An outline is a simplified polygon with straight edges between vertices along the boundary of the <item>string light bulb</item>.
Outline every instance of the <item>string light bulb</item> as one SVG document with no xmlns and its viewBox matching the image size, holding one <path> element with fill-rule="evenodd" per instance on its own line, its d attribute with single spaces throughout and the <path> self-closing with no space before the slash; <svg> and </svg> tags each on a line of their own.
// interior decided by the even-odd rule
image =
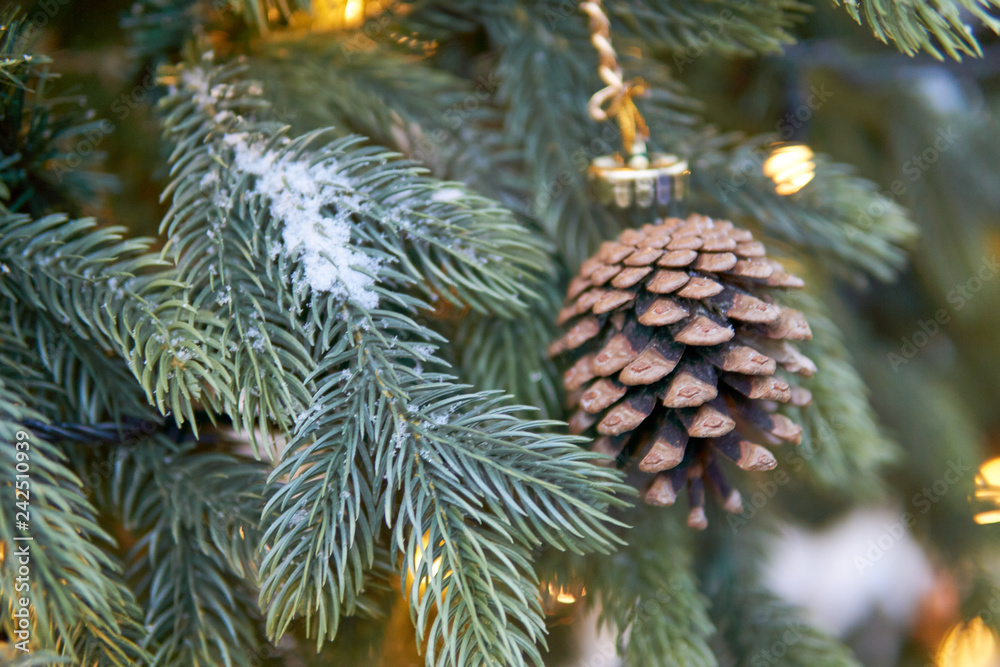
<svg viewBox="0 0 1000 667">
<path fill-rule="evenodd" d="M 995 632 L 977 617 L 968 623 L 960 623 L 950 630 L 941 644 L 935 657 L 935 664 L 939 667 L 996 667 L 1000 662 L 1000 642 Z"/>
<path fill-rule="evenodd" d="M 363 26 L 368 10 L 369 0 L 312 0 L 310 11 L 313 29 L 320 30 L 354 29 Z M 380 9 L 382 3 L 378 3 Z"/>
<path fill-rule="evenodd" d="M 975 522 L 979 524 L 990 524 L 1000 522 L 1000 457 L 989 460 L 981 465 L 975 479 L 975 499 L 983 509 L 974 515 Z"/>
<path fill-rule="evenodd" d="M 430 532 L 426 531 L 423 536 L 420 544 L 416 547 L 412 561 L 407 569 L 406 586 L 407 591 L 411 589 L 417 572 L 420 571 L 423 561 L 425 552 L 429 544 Z M 439 556 L 433 560 L 431 567 L 431 576 L 436 576 L 441 567 L 443 557 Z M 427 576 L 422 576 L 418 583 L 418 596 L 422 597 L 426 589 L 429 579 Z M 447 572 L 445 578 L 449 577 Z"/>
<path fill-rule="evenodd" d="M 550 623 L 554 618 L 557 623 L 559 619 L 564 617 L 572 611 L 572 606 L 587 594 L 583 585 L 577 584 L 552 581 L 544 584 L 541 592 L 543 611 L 550 619 Z"/>
<path fill-rule="evenodd" d="M 780 195 L 789 195 L 799 191 L 813 179 L 815 174 L 814 152 L 805 144 L 785 143 L 774 146 L 763 164 L 763 173 L 774 181 L 776 192 Z"/>
</svg>

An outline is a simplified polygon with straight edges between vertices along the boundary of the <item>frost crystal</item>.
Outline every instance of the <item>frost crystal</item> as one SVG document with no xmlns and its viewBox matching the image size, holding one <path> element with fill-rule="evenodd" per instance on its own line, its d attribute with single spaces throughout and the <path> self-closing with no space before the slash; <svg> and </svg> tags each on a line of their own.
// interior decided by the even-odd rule
<svg viewBox="0 0 1000 667">
<path fill-rule="evenodd" d="M 261 332 L 257 327 L 251 327 L 246 332 L 245 337 L 255 351 L 262 352 L 266 350 L 266 347 L 263 334 Z"/>
<path fill-rule="evenodd" d="M 305 509 L 297 509 L 292 515 L 289 520 L 289 526 L 294 528 L 303 522 L 307 517 L 307 513 Z"/>
<path fill-rule="evenodd" d="M 435 345 L 427 344 L 415 344 L 410 347 L 415 356 L 428 358 L 436 352 L 437 348 Z"/>
</svg>

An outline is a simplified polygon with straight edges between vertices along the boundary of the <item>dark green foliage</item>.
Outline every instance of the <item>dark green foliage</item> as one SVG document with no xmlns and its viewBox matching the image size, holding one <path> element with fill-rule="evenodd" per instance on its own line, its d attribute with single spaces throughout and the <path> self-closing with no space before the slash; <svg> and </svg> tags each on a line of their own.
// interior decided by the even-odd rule
<svg viewBox="0 0 1000 667">
<path fill-rule="evenodd" d="M 818 369 L 814 376 L 802 381 L 802 385 L 813 393 L 813 404 L 805 409 L 789 407 L 788 415 L 804 426 L 801 445 L 778 458 L 791 462 L 793 470 L 806 469 L 809 475 L 831 490 L 853 498 L 878 497 L 881 485 L 879 477 L 900 454 L 899 447 L 884 436 L 879 427 L 869 400 L 869 389 L 855 368 L 856 363 L 830 311 L 817 299 L 801 293 L 788 295 L 787 303 L 805 314 L 813 331 L 813 339 L 799 344 L 801 351 L 815 362 Z"/>
<path fill-rule="evenodd" d="M 715 630 L 708 614 L 708 602 L 702 594 L 692 569 L 690 535 L 687 528 L 676 521 L 677 517 L 665 521 L 660 508 L 645 506 L 629 517 L 635 525 L 626 535 L 629 544 L 602 562 L 595 559 L 588 577 L 588 590 L 593 590 L 602 607 L 601 620 L 619 629 L 619 645 L 625 646 L 623 654 L 629 665 L 669 666 L 682 664 L 695 666 L 718 664 L 708 644 Z"/>
<path fill-rule="evenodd" d="M 253 587 L 256 577 L 262 495 L 266 471 L 260 463 L 222 452 L 196 450 L 191 442 L 177 446 L 162 436 L 145 440 L 114 456 L 110 487 L 110 501 L 125 527 L 137 538 L 128 555 L 128 574 L 144 612 L 143 644 L 157 665 L 254 665 L 261 642 L 255 621 Z"/>
<path fill-rule="evenodd" d="M 539 586 L 554 578 L 583 583 L 629 665 L 750 664 L 784 641 L 783 665 L 854 666 L 847 651 L 756 585 L 754 541 L 767 518 L 739 530 L 739 549 L 726 539 L 733 526 L 715 515 L 704 537 L 679 525 L 683 510 L 625 507 L 633 492 L 580 439 L 565 435 L 560 369 L 545 356 L 566 277 L 601 243 L 636 221 L 594 202 L 585 173 L 591 158 L 621 150 L 618 128 L 591 122 L 585 102 L 601 85 L 584 19 L 576 2 L 425 0 L 392 5 L 360 31 L 304 34 L 297 21 L 311 4 L 297 0 L 142 0 L 123 20 L 132 37 L 129 72 L 167 62 L 157 94 L 165 151 L 167 213 L 157 240 L 138 239 L 83 215 L 103 216 L 100 196 L 111 180 L 94 174 L 89 140 L 110 130 L 74 99 L 56 98 L 45 58 L 28 56 L 31 27 L 6 12 L 0 40 L 0 491 L 14 493 L 18 432 L 31 433 L 35 655 L 12 664 L 258 665 L 315 654 L 316 664 L 372 662 L 396 600 L 408 614 L 428 666 L 542 665 L 547 642 Z M 908 363 L 898 376 L 871 362 L 881 351 L 857 325 L 858 295 L 843 288 L 896 278 L 914 234 L 908 215 L 850 168 L 819 156 L 814 182 L 793 196 L 779 196 L 760 168 L 773 137 L 724 135 L 705 120 L 713 115 L 676 77 L 703 54 L 780 53 L 809 7 L 794 0 L 691 2 L 606 2 L 626 77 L 643 77 L 652 92 L 637 102 L 652 130 L 652 148 L 683 154 L 693 170 L 691 209 L 732 218 L 765 238 L 770 251 L 802 262 L 814 290 L 788 299 L 807 314 L 816 337 L 801 348 L 817 362 L 812 407 L 791 415 L 805 427 L 802 447 L 775 453 L 784 469 L 842 503 L 882 491 L 884 470 L 901 451 L 919 462 L 895 473 L 904 489 L 931 482 L 949 460 L 976 450 L 981 438 L 958 394 L 928 380 L 925 361 Z M 993 0 L 891 6 L 881 1 L 846 6 L 906 52 L 979 53 L 977 41 L 960 23 L 959 6 L 994 29 Z M 942 544 L 949 563 L 988 550 L 991 534 L 972 532 L 964 485 L 916 528 Z M 964 607 L 968 618 L 990 608 L 995 587 L 984 575 Z M 0 564 L 0 607 L 12 602 L 12 560 Z M 7 546 L 16 532 L 9 512 L 0 517 L 0 537 Z M 985 226 L 962 240 L 967 255 L 978 249 Z M 265 463 L 245 456 L 228 423 Z M 867 387 L 890 427 L 882 433 Z M 784 496 L 766 515 L 799 501 Z M 906 122 L 893 130 L 912 143 Z"/>
<path fill-rule="evenodd" d="M 101 156 L 93 151 L 95 140 L 110 131 L 110 122 L 88 118 L 78 97 L 64 98 L 51 96 L 55 77 L 48 70 L 49 58 L 30 55 L 35 33 L 17 8 L 8 8 L 0 12 L 0 198 L 7 200 L 8 209 L 39 215 L 53 211 L 77 211 L 82 204 L 91 202 L 98 193 L 115 184 L 112 178 L 93 170 Z"/>
<path fill-rule="evenodd" d="M 698 57 L 707 50 L 738 53 L 759 52 L 777 52 L 794 40 L 788 30 L 795 22 L 796 14 L 808 10 L 808 5 L 792 0 L 772 0 L 754 3 L 726 0 L 692 4 L 670 0 L 658 0 L 651 2 L 629 1 L 610 5 L 611 16 L 617 20 L 615 27 L 653 49 L 676 52 L 671 59 L 678 68 L 683 68 L 686 61 Z"/>
<path fill-rule="evenodd" d="M 131 665 L 144 654 L 134 641 L 138 634 L 137 609 L 131 593 L 120 578 L 120 566 L 108 552 L 113 540 L 97 523 L 96 512 L 75 474 L 65 464 L 60 450 L 17 425 L 19 421 L 43 417 L 23 406 L 26 395 L 11 389 L 0 379 L 0 436 L 5 444 L 0 450 L 0 486 L 9 497 L 4 506 L 10 509 L 0 520 L 0 538 L 7 549 L 0 571 L 0 597 L 9 601 L 30 594 L 34 642 L 53 649 L 61 642 L 59 653 L 80 660 L 83 655 L 101 665 Z M 1 375 L 24 387 L 35 380 L 22 367 L 10 368 L 7 357 L 0 357 Z M 13 554 L 24 547 L 29 551 L 29 589 L 17 588 L 20 557 Z M 6 614 L 1 625 L 8 638 L 16 638 L 13 615 Z M 24 510 L 29 530 L 16 528 L 14 510 Z M 31 542 L 15 541 L 15 536 L 31 536 Z M 27 478 L 16 467 L 20 462 Z M 15 487 L 23 490 L 15 499 Z"/>
<path fill-rule="evenodd" d="M 914 227 L 900 206 L 880 196 L 874 183 L 854 176 L 849 167 L 831 163 L 821 156 L 816 157 L 816 185 L 790 197 L 775 194 L 773 182 L 760 172 L 768 154 L 763 139 L 731 146 L 731 138 L 700 140 L 693 178 L 697 195 L 734 220 L 747 220 L 760 227 L 770 236 L 787 243 L 806 255 L 816 257 L 821 266 L 842 276 L 851 276 L 859 269 L 882 280 L 890 280 L 902 266 L 905 259 L 902 247 L 914 238 Z M 729 148 L 725 153 L 716 153 L 720 148 Z"/>
</svg>

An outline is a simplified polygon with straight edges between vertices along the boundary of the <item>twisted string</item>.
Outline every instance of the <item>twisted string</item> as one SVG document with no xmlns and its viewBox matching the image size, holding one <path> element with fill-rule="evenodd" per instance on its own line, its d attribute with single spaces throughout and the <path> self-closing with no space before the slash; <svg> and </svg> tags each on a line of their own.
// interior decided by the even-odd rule
<svg viewBox="0 0 1000 667">
<path fill-rule="evenodd" d="M 591 41 L 599 56 L 599 76 L 606 86 L 591 97 L 587 106 L 589 114 L 595 121 L 600 122 L 613 118 L 618 122 L 622 134 L 623 146 L 628 154 L 633 154 L 637 138 L 644 140 L 649 138 L 649 131 L 632 99 L 634 95 L 641 95 L 645 93 L 645 85 L 639 78 L 629 82 L 624 82 L 622 69 L 617 60 L 617 55 L 610 41 L 610 22 L 601 5 L 600 0 L 584 0 L 580 5 L 580 9 L 588 16 Z"/>
</svg>

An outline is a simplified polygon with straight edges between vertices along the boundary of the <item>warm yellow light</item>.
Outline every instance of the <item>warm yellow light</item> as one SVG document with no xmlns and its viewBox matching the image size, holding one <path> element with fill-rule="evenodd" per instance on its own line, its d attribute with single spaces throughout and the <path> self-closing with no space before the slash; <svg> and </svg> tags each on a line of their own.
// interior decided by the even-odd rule
<svg viewBox="0 0 1000 667">
<path fill-rule="evenodd" d="M 1000 486 L 1000 458 L 995 458 L 983 464 L 979 470 L 979 475 L 985 484 L 991 486 Z"/>
<path fill-rule="evenodd" d="M 344 12 L 345 22 L 348 27 L 358 27 L 363 23 L 365 11 L 365 5 L 364 0 L 348 0 Z"/>
<path fill-rule="evenodd" d="M 424 557 L 424 553 L 428 546 L 430 533 L 427 530 L 422 537 L 421 544 L 417 545 L 414 554 L 413 561 L 408 569 L 406 583 L 407 589 L 411 589 L 416 572 L 420 569 Z M 442 557 L 438 556 L 432 563 L 431 568 L 431 576 L 436 576 L 440 570 L 442 562 Z M 418 596 L 422 596 L 427 586 L 429 578 L 425 576 L 420 579 L 418 586 Z M 448 573 L 444 576 L 447 577 Z"/>
<path fill-rule="evenodd" d="M 312 0 L 310 10 L 312 18 L 312 28 L 319 30 L 346 29 L 358 28 L 363 24 L 366 16 L 366 0 Z"/>
<path fill-rule="evenodd" d="M 974 520 L 979 524 L 990 524 L 1000 522 L 1000 509 L 989 509 L 990 505 L 1000 506 L 1000 458 L 995 458 L 982 464 L 975 479 L 975 486 L 974 499 L 980 501 L 977 506 L 986 508 L 974 515 Z"/>
<path fill-rule="evenodd" d="M 814 178 L 815 172 L 815 164 L 812 160 L 814 154 L 808 147 L 802 144 L 783 144 L 775 147 L 764 163 L 763 168 L 764 174 L 773 180 L 776 186 L 776 192 L 781 195 L 790 195 L 800 190 Z"/>
<path fill-rule="evenodd" d="M 552 603 L 567 605 L 575 603 L 580 598 L 586 595 L 586 590 L 581 587 L 572 587 L 548 583 L 543 596 L 549 603 L 545 605 L 550 608 Z"/>
<path fill-rule="evenodd" d="M 982 525 L 996 523 L 1000 522 L 1000 510 L 991 510 L 977 513 L 974 517 L 975 523 Z"/>
<path fill-rule="evenodd" d="M 1000 659 L 1000 643 L 995 633 L 978 617 L 968 623 L 955 626 L 946 636 L 938 650 L 935 663 L 940 667 L 994 667 Z"/>
<path fill-rule="evenodd" d="M 572 592 L 563 586 L 557 586 L 551 583 L 547 584 L 548 598 L 558 603 L 563 604 L 572 604 L 577 600 L 577 596 Z"/>
</svg>

